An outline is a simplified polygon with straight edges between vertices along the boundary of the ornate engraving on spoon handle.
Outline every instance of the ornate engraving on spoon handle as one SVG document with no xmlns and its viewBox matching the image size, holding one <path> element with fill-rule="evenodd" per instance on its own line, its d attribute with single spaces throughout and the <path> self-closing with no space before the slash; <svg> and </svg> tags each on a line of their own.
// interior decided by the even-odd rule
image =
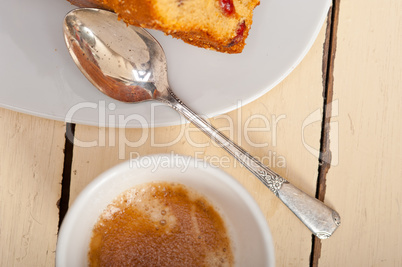
<svg viewBox="0 0 402 267">
<path fill-rule="evenodd" d="M 166 103 L 175 109 L 223 148 L 250 171 L 280 199 L 315 235 L 321 239 L 329 238 L 340 224 L 340 217 L 338 213 L 324 204 L 324 203 L 308 195 L 292 185 L 286 180 L 276 173 L 271 170 L 253 157 L 241 147 L 234 143 L 206 121 L 200 117 L 188 107 L 169 90 L 170 95 L 161 97 L 159 100 Z"/>
</svg>

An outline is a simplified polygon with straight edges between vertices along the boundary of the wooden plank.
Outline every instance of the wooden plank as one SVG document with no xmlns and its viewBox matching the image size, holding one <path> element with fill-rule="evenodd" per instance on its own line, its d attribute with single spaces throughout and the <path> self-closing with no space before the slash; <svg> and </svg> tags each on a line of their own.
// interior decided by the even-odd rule
<svg viewBox="0 0 402 267">
<path fill-rule="evenodd" d="M 402 260 L 402 166 L 402 149 L 400 139 L 402 135 L 402 81 L 401 77 L 402 69 L 402 1 L 365 1 L 361 0 L 347 1 L 341 0 L 340 5 L 336 52 L 333 77 L 334 81 L 333 98 L 337 103 L 332 107 L 333 115 L 330 136 L 332 154 L 340 161 L 330 168 L 327 177 L 326 201 L 333 204 L 342 216 L 342 225 L 330 239 L 323 241 L 319 265 L 326 266 L 402 266 Z M 335 107 L 338 114 L 334 114 Z"/>
<path fill-rule="evenodd" d="M 322 71 L 323 45 L 325 37 L 325 25 L 316 42 L 306 57 L 290 76 L 264 96 L 242 108 L 211 119 L 212 124 L 223 131 L 250 152 L 283 176 L 287 177 L 294 184 L 311 195 L 315 193 L 318 165 L 318 159 L 306 149 L 306 145 L 315 150 L 319 149 L 321 126 L 321 117 L 320 113 L 323 101 L 322 94 L 323 90 Z M 103 171 L 124 160 L 129 160 L 131 155 L 144 155 L 158 153 L 174 153 L 194 156 L 216 164 L 240 181 L 255 198 L 266 216 L 275 240 L 276 257 L 278 266 L 308 266 L 311 249 L 311 234 L 303 224 L 266 188 L 243 167 L 239 166 L 227 153 L 215 145 L 205 136 L 192 126 L 188 125 L 150 129 L 107 129 L 77 125 L 76 130 L 76 137 L 82 144 L 74 146 L 70 202 L 74 201 L 78 193 L 93 179 Z M 84 147 L 86 143 L 93 141 L 99 144 L 105 141 L 105 146 Z M 140 139 L 143 135 L 146 141 L 140 145 L 132 144 Z M 244 130 L 252 127 L 260 129 L 250 131 L 245 134 Z M 301 137 L 304 132 L 304 141 Z"/>
<path fill-rule="evenodd" d="M 0 158 L 0 201 L 1 205 L 0 214 L 0 266 L 54 266 L 56 242 L 58 229 L 58 219 L 59 221 L 57 202 L 59 200 L 61 191 L 60 184 L 62 178 L 63 164 L 63 152 L 65 127 L 63 123 L 34 117 L 3 109 L 0 109 L 0 145 L 1 149 Z"/>
</svg>

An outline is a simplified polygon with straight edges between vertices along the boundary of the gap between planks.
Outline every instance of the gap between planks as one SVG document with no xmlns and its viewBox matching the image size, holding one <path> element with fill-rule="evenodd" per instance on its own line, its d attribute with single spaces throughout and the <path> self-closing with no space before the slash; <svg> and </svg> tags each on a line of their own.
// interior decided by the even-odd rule
<svg viewBox="0 0 402 267">
<path fill-rule="evenodd" d="M 74 143 L 73 143 L 75 131 L 75 124 L 67 123 L 66 126 L 65 142 L 64 153 L 64 162 L 62 178 L 61 193 L 61 197 L 58 203 L 59 211 L 59 222 L 58 227 L 59 231 L 62 222 L 67 212 L 69 204 L 70 191 L 71 177 L 73 154 Z"/>
<path fill-rule="evenodd" d="M 328 13 L 326 35 L 323 52 L 323 64 L 322 68 L 323 78 L 323 113 L 321 130 L 320 151 L 320 155 L 318 169 L 318 173 L 315 197 L 321 201 L 324 201 L 326 190 L 326 176 L 331 165 L 330 136 L 329 137 L 330 129 L 330 123 L 332 112 L 332 108 L 331 104 L 333 100 L 333 76 L 334 62 L 336 50 L 336 43 L 340 0 L 333 0 L 332 5 Z M 321 253 L 321 240 L 312 234 L 312 246 L 310 260 L 310 267 L 317 267 Z"/>
</svg>

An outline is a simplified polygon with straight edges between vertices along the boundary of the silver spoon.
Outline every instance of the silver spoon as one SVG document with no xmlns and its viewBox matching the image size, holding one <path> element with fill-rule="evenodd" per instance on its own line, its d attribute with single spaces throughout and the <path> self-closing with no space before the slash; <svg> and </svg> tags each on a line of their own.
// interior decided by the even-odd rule
<svg viewBox="0 0 402 267">
<path fill-rule="evenodd" d="M 318 237 L 322 239 L 330 237 L 340 224 L 340 217 L 338 213 L 321 202 L 298 189 L 250 155 L 243 149 L 234 143 L 185 105 L 173 92 L 168 83 L 166 58 L 163 50 L 159 43 L 144 29 L 127 25 L 117 19 L 117 15 L 111 12 L 98 9 L 85 8 L 73 10 L 66 15 L 63 26 L 65 39 L 69 51 L 74 61 L 85 76 L 103 93 L 119 101 L 136 103 L 147 100 L 154 100 L 162 102 L 175 109 L 234 157 L 259 179 L 266 186 Z"/>
</svg>

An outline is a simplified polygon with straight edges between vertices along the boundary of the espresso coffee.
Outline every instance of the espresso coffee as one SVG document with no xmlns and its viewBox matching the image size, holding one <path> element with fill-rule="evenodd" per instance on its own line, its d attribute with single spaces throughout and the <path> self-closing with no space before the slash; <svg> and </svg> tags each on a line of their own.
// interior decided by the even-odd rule
<svg viewBox="0 0 402 267">
<path fill-rule="evenodd" d="M 234 261 L 231 240 L 224 221 L 212 204 L 208 202 L 206 198 L 181 184 L 164 182 L 155 182 L 137 186 L 119 195 L 106 209 L 101 215 L 93 229 L 88 258 L 90 266 L 234 266 Z"/>
</svg>

